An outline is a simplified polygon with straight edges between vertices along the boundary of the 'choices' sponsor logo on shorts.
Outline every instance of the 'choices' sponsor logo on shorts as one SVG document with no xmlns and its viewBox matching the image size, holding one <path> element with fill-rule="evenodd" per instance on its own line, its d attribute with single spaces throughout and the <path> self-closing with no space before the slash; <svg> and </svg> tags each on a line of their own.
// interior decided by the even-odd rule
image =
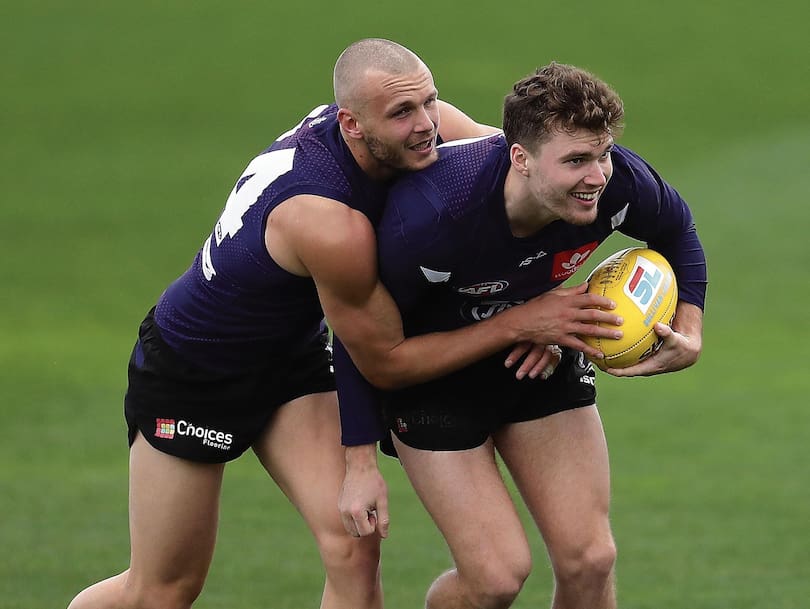
<svg viewBox="0 0 810 609">
<path fill-rule="evenodd" d="M 200 426 L 195 425 L 184 420 L 175 421 L 174 419 L 156 419 L 156 427 L 155 436 L 160 438 L 169 439 L 173 439 L 175 435 L 198 438 L 204 446 L 222 450 L 230 450 L 233 440 L 232 434 Z"/>
</svg>

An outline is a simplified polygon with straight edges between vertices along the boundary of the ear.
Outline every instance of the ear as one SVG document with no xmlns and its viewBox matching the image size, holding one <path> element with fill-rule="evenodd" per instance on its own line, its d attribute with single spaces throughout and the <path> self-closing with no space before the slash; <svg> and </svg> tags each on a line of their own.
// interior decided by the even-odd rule
<svg viewBox="0 0 810 609">
<path fill-rule="evenodd" d="M 359 125 L 357 117 L 349 110 L 345 108 L 340 108 L 338 111 L 337 117 L 341 130 L 348 138 L 355 139 L 362 139 L 363 135 L 362 130 Z"/>
<path fill-rule="evenodd" d="M 510 149 L 510 160 L 513 168 L 522 175 L 528 177 L 529 173 L 528 166 L 529 154 L 523 146 L 515 142 Z"/>
</svg>

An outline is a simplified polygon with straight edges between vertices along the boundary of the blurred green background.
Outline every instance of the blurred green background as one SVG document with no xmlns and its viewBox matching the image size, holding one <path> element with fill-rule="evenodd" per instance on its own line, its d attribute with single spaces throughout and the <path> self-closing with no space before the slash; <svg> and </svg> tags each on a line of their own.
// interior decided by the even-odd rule
<svg viewBox="0 0 810 609">
<path fill-rule="evenodd" d="M 600 404 L 610 444 L 614 482 L 613 523 L 619 547 L 618 586 L 621 606 L 629 608 L 799 609 L 810 603 L 810 436 L 807 303 L 810 298 L 810 45 L 806 40 L 807 4 L 794 0 L 745 6 L 729 0 L 634 3 L 432 2 L 277 3 L 252 1 L 110 2 L 33 0 L 0 4 L 0 269 L 0 608 L 64 607 L 82 587 L 127 567 L 127 446 L 122 411 L 126 363 L 139 321 L 166 285 L 191 262 L 247 161 L 316 105 L 331 101 L 331 67 L 348 43 L 366 36 L 390 37 L 413 49 L 432 67 L 441 95 L 481 121 L 498 124 L 501 100 L 514 81 L 552 59 L 592 69 L 618 89 L 627 105 L 624 143 L 642 154 L 690 201 L 711 264 L 704 355 L 696 368 L 660 378 L 618 380 L 600 374 Z M 208 583 L 196 607 L 317 607 L 323 579 L 312 543 L 297 516 L 250 455 L 229 466 L 225 484 L 220 539 Z M 420 607 L 431 578 L 450 564 L 447 551 L 395 461 L 385 460 L 393 520 L 391 538 L 384 543 L 384 578 L 388 608 Z M 548 607 L 552 580 L 541 540 L 532 532 L 536 567 L 515 608 Z M 617 239 L 602 247 L 598 260 L 625 245 Z"/>
</svg>

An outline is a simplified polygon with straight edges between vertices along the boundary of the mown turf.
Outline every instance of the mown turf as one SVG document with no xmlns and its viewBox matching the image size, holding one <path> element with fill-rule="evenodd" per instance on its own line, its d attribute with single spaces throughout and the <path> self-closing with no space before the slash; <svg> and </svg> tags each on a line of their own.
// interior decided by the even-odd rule
<svg viewBox="0 0 810 609">
<path fill-rule="evenodd" d="M 690 201 L 711 263 L 704 355 L 696 368 L 670 377 L 622 380 L 600 376 L 600 405 L 611 447 L 614 487 L 613 523 L 619 547 L 618 582 L 623 608 L 800 609 L 810 597 L 810 494 L 807 483 L 810 416 L 804 403 L 810 384 L 806 373 L 810 269 L 807 152 L 810 147 L 810 47 L 805 43 L 806 4 L 794 0 L 749 7 L 730 2 L 559 4 L 467 2 L 461 7 L 422 0 L 407 5 L 353 2 L 350 10 L 332 3 L 211 2 L 140 3 L 39 0 L 0 8 L 0 190 L 2 272 L 0 331 L 0 609 L 63 607 L 80 588 L 127 566 L 126 443 L 121 413 L 126 363 L 138 322 L 166 284 L 188 265 L 247 160 L 314 106 L 329 100 L 331 64 L 347 43 L 364 36 L 392 37 L 419 52 L 432 66 L 441 95 L 483 121 L 497 123 L 501 100 L 513 81 L 552 58 L 589 67 L 617 87 L 626 102 L 627 126 L 623 142 L 645 155 Z M 316 554 L 297 515 L 249 456 L 229 467 L 225 485 L 220 540 L 207 586 L 197 607 L 317 607 L 322 578 Z M 383 462 L 391 489 L 393 529 L 384 546 L 387 607 L 419 607 L 431 577 L 450 564 L 446 549 L 394 461 Z M 515 608 L 548 606 L 551 579 L 542 544 L 534 535 L 535 570 Z M 618 238 L 599 251 L 605 256 L 625 244 Z"/>
</svg>

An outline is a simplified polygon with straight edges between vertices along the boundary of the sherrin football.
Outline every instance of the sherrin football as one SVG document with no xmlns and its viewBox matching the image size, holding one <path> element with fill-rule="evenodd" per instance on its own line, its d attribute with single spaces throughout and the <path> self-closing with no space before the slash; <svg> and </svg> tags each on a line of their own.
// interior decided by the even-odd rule
<svg viewBox="0 0 810 609">
<path fill-rule="evenodd" d="M 622 317 L 625 321 L 621 327 L 624 336 L 620 339 L 583 336 L 584 342 L 603 351 L 605 360 L 592 360 L 601 368 L 625 368 L 633 365 L 652 355 L 660 345 L 660 338 L 655 334 L 654 327 L 657 321 L 670 325 L 673 319 L 678 299 L 676 280 L 670 264 L 662 255 L 651 249 L 636 247 L 617 252 L 598 265 L 588 277 L 588 292 L 606 296 L 618 304 L 612 312 Z"/>
</svg>

